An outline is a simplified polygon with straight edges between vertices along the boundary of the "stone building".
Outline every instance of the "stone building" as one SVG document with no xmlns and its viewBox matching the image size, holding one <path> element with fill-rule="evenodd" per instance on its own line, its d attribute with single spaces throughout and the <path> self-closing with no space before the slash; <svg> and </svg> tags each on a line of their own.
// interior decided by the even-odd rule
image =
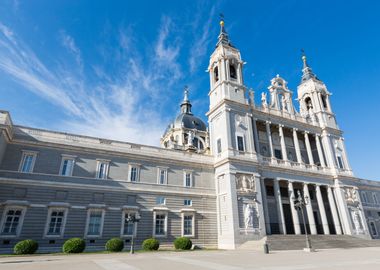
<svg viewBox="0 0 380 270">
<path fill-rule="evenodd" d="M 113 237 L 122 237 L 128 246 L 133 234 L 139 246 L 143 239 L 154 236 L 159 239 L 162 245 L 170 245 L 177 236 L 189 236 L 197 246 L 233 249 L 249 241 L 254 241 L 271 234 L 305 234 L 303 219 L 293 205 L 299 193 L 309 201 L 305 210 L 307 231 L 311 234 L 324 234 L 349 235 L 364 238 L 378 238 L 380 226 L 380 183 L 373 181 L 363 180 L 355 177 L 350 166 L 344 143 L 343 132 L 339 129 L 326 85 L 314 74 L 304 55 L 301 81 L 297 89 L 297 96 L 300 106 L 298 111 L 292 101 L 294 97 L 285 80 L 278 75 L 269 82 L 269 96 L 261 93 L 261 104 L 255 104 L 253 90 L 248 90 L 243 81 L 244 62 L 239 51 L 232 43 L 221 20 L 221 28 L 216 47 L 210 58 L 208 69 L 210 80 L 208 126 L 191 112 L 191 105 L 186 88 L 180 113 L 168 127 L 161 139 L 161 148 L 27 127 L 13 124 L 9 112 L 0 111 L 0 252 L 9 252 L 17 241 L 28 238 L 38 240 L 41 250 L 58 250 L 65 240 L 72 237 L 84 237 L 89 249 L 102 249 L 106 241 Z M 134 225 L 126 220 L 127 215 L 141 215 L 141 221 Z"/>
</svg>

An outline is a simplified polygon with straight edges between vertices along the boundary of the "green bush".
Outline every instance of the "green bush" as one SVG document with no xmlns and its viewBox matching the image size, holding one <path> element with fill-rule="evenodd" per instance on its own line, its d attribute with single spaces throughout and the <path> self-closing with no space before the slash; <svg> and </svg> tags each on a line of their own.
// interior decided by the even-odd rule
<svg viewBox="0 0 380 270">
<path fill-rule="evenodd" d="M 71 238 L 64 242 L 62 249 L 64 253 L 80 253 L 84 251 L 86 245 L 84 240 L 80 238 Z"/>
<path fill-rule="evenodd" d="M 175 249 L 187 250 L 191 249 L 192 245 L 192 242 L 189 238 L 185 237 L 180 237 L 175 239 L 174 244 Z"/>
<path fill-rule="evenodd" d="M 144 239 L 142 246 L 144 250 L 150 250 L 148 251 L 154 250 L 158 250 L 160 245 L 159 241 L 157 239 L 153 238 L 149 238 L 145 240 Z"/>
<path fill-rule="evenodd" d="M 34 240 L 29 239 L 27 240 L 19 241 L 14 247 L 14 253 L 19 255 L 22 254 L 33 254 L 37 251 L 38 247 L 38 243 Z"/>
<path fill-rule="evenodd" d="M 119 252 L 123 250 L 124 246 L 124 241 L 122 239 L 118 238 L 113 238 L 109 240 L 108 240 L 105 246 L 105 249 L 108 251 L 115 252 Z"/>
</svg>

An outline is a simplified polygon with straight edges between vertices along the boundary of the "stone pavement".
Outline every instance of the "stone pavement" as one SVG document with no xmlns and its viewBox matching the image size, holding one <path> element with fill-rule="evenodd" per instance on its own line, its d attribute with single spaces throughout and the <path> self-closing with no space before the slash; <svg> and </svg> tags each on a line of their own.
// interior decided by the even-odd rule
<svg viewBox="0 0 380 270">
<path fill-rule="evenodd" d="M 280 251 L 269 254 L 263 254 L 263 252 L 242 250 L 234 251 L 203 251 L 181 252 L 166 252 L 140 253 L 133 255 L 127 253 L 107 254 L 54 255 L 22 256 L 0 257 L 0 270 L 11 270 L 15 269 L 30 270 L 131 270 L 145 269 L 164 270 L 176 269 L 180 270 L 199 269 L 238 270 L 244 269 L 267 270 L 274 270 L 333 269 L 339 269 L 343 270 L 358 269 L 369 270 L 380 269 L 380 247 L 372 248 L 343 249 L 325 250 L 320 250 L 314 253 L 306 253 L 302 251 Z"/>
</svg>

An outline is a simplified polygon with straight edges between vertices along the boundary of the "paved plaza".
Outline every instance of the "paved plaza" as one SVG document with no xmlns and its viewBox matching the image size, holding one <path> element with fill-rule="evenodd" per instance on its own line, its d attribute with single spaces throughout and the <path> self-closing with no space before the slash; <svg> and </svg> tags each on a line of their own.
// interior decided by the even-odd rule
<svg viewBox="0 0 380 270">
<path fill-rule="evenodd" d="M 107 254 L 52 255 L 18 256 L 4 257 L 0 258 L 0 270 L 11 270 L 15 269 L 30 270 L 124 270 L 151 269 L 179 269 L 183 270 L 192 269 L 204 269 L 235 270 L 246 269 L 269 270 L 334 269 L 340 269 L 344 270 L 365 268 L 366 270 L 375 269 L 380 269 L 380 248 L 361 248 L 359 249 L 345 249 L 323 250 L 313 253 L 306 253 L 302 251 L 287 251 L 275 252 L 266 255 L 261 252 L 253 251 L 204 251 L 182 252 L 165 252 L 139 253 L 132 255 L 127 253 Z"/>
</svg>

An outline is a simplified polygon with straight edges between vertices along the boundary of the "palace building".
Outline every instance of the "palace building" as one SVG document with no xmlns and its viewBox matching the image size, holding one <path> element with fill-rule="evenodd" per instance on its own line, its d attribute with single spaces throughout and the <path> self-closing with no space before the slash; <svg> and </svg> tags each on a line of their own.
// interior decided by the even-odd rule
<svg viewBox="0 0 380 270">
<path fill-rule="evenodd" d="M 296 92 L 299 108 L 295 108 L 293 92 L 288 88 L 286 80 L 278 75 L 270 81 L 269 94 L 261 93 L 261 104 L 255 104 L 253 90 L 248 90 L 243 79 L 244 62 L 238 49 L 232 43 L 226 31 L 222 19 L 216 47 L 210 58 L 208 69 L 210 79 L 208 125 L 192 113 L 192 106 L 186 88 L 179 115 L 169 124 L 160 141 L 162 147 L 156 147 L 14 125 L 8 112 L 0 110 L 0 253 L 10 252 L 17 241 L 24 239 L 34 239 L 40 244 L 40 251 L 55 251 L 60 249 L 64 241 L 72 237 L 83 237 L 86 241 L 87 249 L 103 249 L 106 241 L 116 236 L 125 240 L 127 249 L 133 235 L 138 246 L 148 237 L 158 238 L 162 245 L 171 246 L 174 239 L 180 236 L 190 237 L 196 246 L 235 249 L 247 243 L 252 243 L 271 235 L 305 235 L 305 228 L 312 235 L 324 235 L 349 236 L 364 239 L 379 238 L 380 220 L 380 182 L 365 180 L 355 177 L 349 162 L 342 131 L 338 126 L 328 88 L 310 67 L 304 54 L 303 58 L 302 76 Z M 304 219 L 295 206 L 298 196 L 302 196 L 307 203 L 304 210 Z M 131 223 L 126 217 L 138 214 L 141 218 L 138 223 Z"/>
</svg>

